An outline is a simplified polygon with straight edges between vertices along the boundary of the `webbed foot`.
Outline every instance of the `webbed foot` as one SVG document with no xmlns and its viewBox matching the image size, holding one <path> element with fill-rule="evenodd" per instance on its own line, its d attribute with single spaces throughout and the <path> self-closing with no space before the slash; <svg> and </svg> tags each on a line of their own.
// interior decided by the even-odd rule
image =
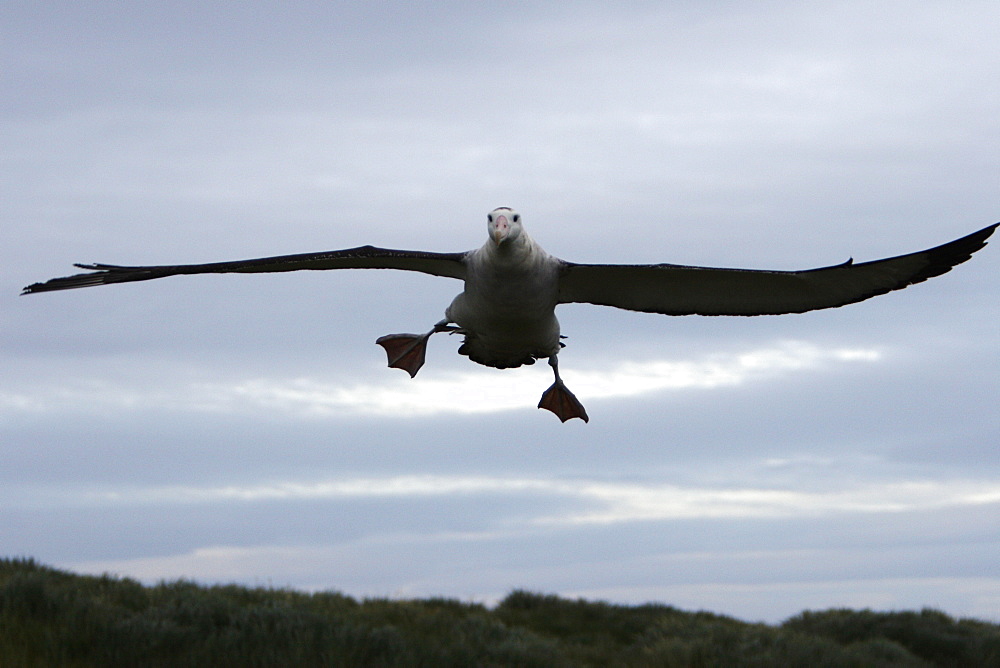
<svg viewBox="0 0 1000 668">
<path fill-rule="evenodd" d="M 377 339 L 376 343 L 385 349 L 388 357 L 388 367 L 405 370 L 413 378 L 425 362 L 426 346 L 430 333 L 422 335 L 406 334 L 395 334 L 383 336 Z"/>
<path fill-rule="evenodd" d="M 573 418 L 580 418 L 585 422 L 589 422 L 589 418 L 584 407 L 572 392 L 565 386 L 559 374 L 558 367 L 557 355 L 551 355 L 548 361 L 554 372 L 555 381 L 543 394 L 537 408 L 543 408 L 552 412 L 563 422 Z"/>
<path fill-rule="evenodd" d="M 573 418 L 580 418 L 585 422 L 589 422 L 589 418 L 584 407 L 570 390 L 566 388 L 562 381 L 557 381 L 545 391 L 537 407 L 546 409 L 554 413 L 563 422 Z"/>
<path fill-rule="evenodd" d="M 440 332 L 450 332 L 461 331 L 458 327 L 450 325 L 447 320 L 442 320 L 435 324 L 432 330 L 422 335 L 408 334 L 393 334 L 383 336 L 377 339 L 376 343 L 385 349 L 388 357 L 388 367 L 405 370 L 413 378 L 424 364 L 426 351 L 427 341 L 432 334 Z"/>
</svg>

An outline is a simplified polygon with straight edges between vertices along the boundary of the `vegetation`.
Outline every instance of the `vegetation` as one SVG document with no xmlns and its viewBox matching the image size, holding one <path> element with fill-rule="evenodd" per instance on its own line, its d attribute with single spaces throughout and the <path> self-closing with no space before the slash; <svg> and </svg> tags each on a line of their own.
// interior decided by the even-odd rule
<svg viewBox="0 0 1000 668">
<path fill-rule="evenodd" d="M 38 666 L 696 666 L 1000 666 L 1000 625 L 965 619 L 959 621 L 935 610 L 895 613 L 843 610 L 803 613 L 777 626 L 747 623 L 714 614 L 685 612 L 663 605 L 624 606 L 515 591 L 494 608 L 444 599 L 400 601 L 355 599 L 338 593 L 308 594 L 284 589 L 202 586 L 182 580 L 148 587 L 129 579 L 75 575 L 21 559 L 0 559 L 0 666 Z"/>
</svg>

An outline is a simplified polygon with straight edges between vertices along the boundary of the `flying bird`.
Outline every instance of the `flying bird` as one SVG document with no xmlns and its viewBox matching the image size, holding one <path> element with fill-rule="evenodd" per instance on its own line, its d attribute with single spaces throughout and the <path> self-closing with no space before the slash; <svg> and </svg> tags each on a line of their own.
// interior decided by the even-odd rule
<svg viewBox="0 0 1000 668">
<path fill-rule="evenodd" d="M 160 278 L 174 275 L 216 273 L 249 273 L 366 268 L 407 270 L 463 280 L 464 288 L 445 310 L 445 316 L 426 333 L 384 335 L 376 341 L 387 353 L 389 367 L 402 369 L 414 377 L 423 365 L 428 337 L 439 332 L 459 333 L 465 338 L 457 351 L 477 363 L 496 368 L 514 368 L 547 358 L 554 374 L 554 383 L 544 392 L 538 406 L 554 413 L 564 422 L 573 418 L 589 421 L 585 408 L 559 377 L 558 354 L 563 345 L 555 308 L 562 303 L 586 303 L 668 315 L 777 315 L 843 306 L 912 285 L 947 272 L 982 248 L 999 223 L 935 248 L 895 257 L 857 264 L 850 260 L 842 264 L 801 271 L 775 271 L 717 268 L 664 264 L 582 264 L 565 261 L 547 253 L 525 231 L 520 213 L 502 206 L 487 215 L 488 239 L 481 248 L 465 252 L 445 253 L 387 249 L 368 246 L 340 250 L 215 263 L 154 266 L 124 266 L 104 264 L 75 264 L 88 272 L 26 286 L 22 294 L 27 294 Z"/>
</svg>

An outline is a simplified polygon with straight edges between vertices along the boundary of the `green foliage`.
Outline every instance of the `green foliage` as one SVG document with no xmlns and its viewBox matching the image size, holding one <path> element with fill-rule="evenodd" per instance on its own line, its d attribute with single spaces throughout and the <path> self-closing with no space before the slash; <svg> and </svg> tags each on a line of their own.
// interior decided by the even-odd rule
<svg viewBox="0 0 1000 668">
<path fill-rule="evenodd" d="M 207 586 L 181 580 L 148 587 L 128 578 L 77 576 L 22 559 L 0 559 L 0 665 L 5 666 L 539 666 L 1000 666 L 1000 626 L 972 620 L 955 620 L 937 611 L 889 613 L 843 610 L 803 613 L 778 626 L 751 624 L 709 613 L 689 613 L 664 605 L 623 606 L 514 591 L 492 610 L 480 605 L 442 599 L 393 601 L 378 599 L 361 601 L 333 592 L 309 594 L 283 589 Z"/>
<path fill-rule="evenodd" d="M 856 643 L 877 640 L 901 646 L 933 665 L 950 666 L 1000 666 L 1000 636 L 997 625 L 966 619 L 956 621 L 942 612 L 926 608 L 919 612 L 882 613 L 871 611 L 833 610 L 821 612 L 805 612 L 786 621 L 784 627 L 804 633 L 829 638 L 839 643 Z"/>
</svg>

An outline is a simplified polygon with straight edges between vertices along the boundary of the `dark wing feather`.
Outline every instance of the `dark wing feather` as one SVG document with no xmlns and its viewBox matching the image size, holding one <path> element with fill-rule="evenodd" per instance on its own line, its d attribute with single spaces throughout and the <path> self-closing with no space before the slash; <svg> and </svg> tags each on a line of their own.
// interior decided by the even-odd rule
<svg viewBox="0 0 1000 668">
<path fill-rule="evenodd" d="M 21 294 L 28 294 L 134 281 L 148 280 L 182 274 L 227 273 L 249 273 L 366 268 L 396 269 L 414 271 L 464 280 L 466 270 L 464 260 L 466 253 L 439 253 L 386 249 L 369 246 L 325 252 L 278 256 L 238 261 L 200 264 L 152 266 L 123 266 L 103 264 L 80 264 L 74 265 L 89 272 L 28 285 Z"/>
<path fill-rule="evenodd" d="M 857 264 L 850 261 L 841 265 L 802 271 L 770 271 L 710 268 L 666 264 L 650 265 L 603 265 L 564 263 L 560 280 L 559 303 L 588 303 L 618 307 L 624 309 L 673 315 L 771 315 L 802 312 L 845 305 L 906 287 L 945 273 L 983 247 L 999 223 L 962 238 L 928 250 L 886 259 Z"/>
</svg>

